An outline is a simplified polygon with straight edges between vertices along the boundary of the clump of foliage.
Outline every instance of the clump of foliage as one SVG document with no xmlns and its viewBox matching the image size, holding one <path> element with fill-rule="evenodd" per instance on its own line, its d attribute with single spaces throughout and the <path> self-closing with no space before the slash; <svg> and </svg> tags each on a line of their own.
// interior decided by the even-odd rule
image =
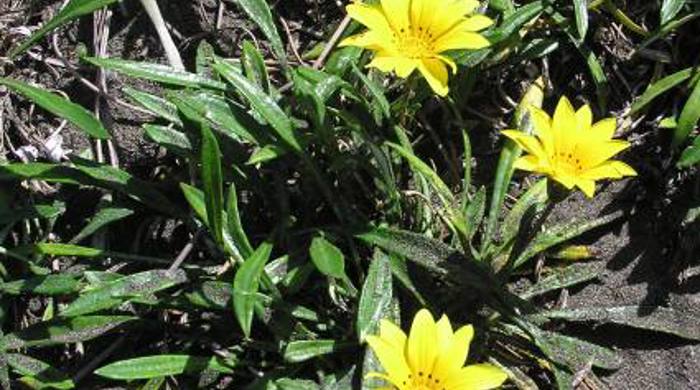
<svg viewBox="0 0 700 390">
<path fill-rule="evenodd" d="M 146 137 L 166 152 L 167 165 L 160 174 L 145 178 L 104 162 L 88 150 L 75 152 L 62 162 L 8 162 L 0 166 L 1 196 L 8 200 L 0 207 L 0 295 L 0 387 L 97 388 L 127 383 L 135 388 L 354 389 L 383 385 L 366 374 L 388 372 L 365 342 L 379 333 L 381 320 L 406 327 L 416 313 L 449 314 L 453 324 L 473 324 L 474 339 L 468 363 L 491 369 L 494 387 L 507 374 L 506 387 L 530 389 L 539 385 L 570 389 L 585 381 L 595 386 L 600 374 L 624 364 L 613 349 L 566 333 L 566 323 L 609 323 L 699 340 L 696 315 L 661 307 L 641 318 L 637 306 L 552 307 L 551 293 L 596 280 L 601 274 L 600 264 L 585 262 L 592 252 L 575 239 L 627 216 L 623 211 L 554 223 L 548 216 L 577 187 L 593 198 L 596 181 L 645 174 L 645 170 L 610 159 L 633 144 L 612 138 L 617 127 L 624 130 L 674 88 L 686 97 L 679 115 L 660 112 L 657 125 L 669 129 L 665 169 L 679 175 L 698 177 L 700 138 L 694 130 L 700 118 L 700 82 L 692 60 L 680 58 L 681 71 L 655 62 L 654 77 L 632 106 L 614 119 L 593 124 L 593 118 L 607 118 L 611 87 L 590 37 L 592 17 L 611 18 L 639 36 L 638 51 L 653 46 L 700 15 L 697 5 L 678 1 L 658 1 L 660 20 L 651 32 L 636 23 L 612 1 L 492 1 L 487 5 L 465 0 L 470 17 L 443 16 L 471 25 L 467 35 L 425 54 L 431 60 L 413 63 L 414 50 L 397 60 L 390 34 L 379 38 L 381 45 L 362 34 L 384 27 L 366 20 L 385 4 L 410 4 L 401 0 L 355 3 L 348 10 L 363 23 L 342 23 L 343 44 L 312 67 L 289 63 L 269 5 L 263 0 L 237 0 L 265 38 L 265 47 L 244 41 L 240 55 L 229 58 L 202 40 L 191 67 L 184 70 L 171 54 L 170 66 L 79 53 L 83 66 L 158 84 L 159 94 L 128 85 L 124 91 L 134 105 L 154 118 L 142 126 Z M 565 97 L 557 110 L 549 109 L 566 88 L 553 86 L 544 65 L 524 79 L 509 113 L 511 130 L 498 135 L 497 159 L 492 170 L 475 155 L 474 141 L 495 130 L 474 107 L 487 83 L 481 75 L 507 70 L 519 63 L 543 64 L 568 49 L 588 68 L 590 85 L 585 92 L 590 105 L 575 112 Z M 53 92 L 14 79 L 0 78 L 0 84 L 98 140 L 107 142 L 112 135 L 93 113 Z M 116 1 L 72 0 L 54 19 L 11 54 L 18 55 L 55 28 L 107 6 Z M 65 224 L 72 204 L 54 194 L 87 189 L 97 197 L 80 227 Z M 697 227 L 700 212 L 691 201 L 682 224 Z M 516 176 L 516 168 L 539 173 L 549 178 Z M 281 72 L 271 75 L 265 59 L 273 57 Z M 539 276 L 534 283 L 521 283 L 534 269 Z M 682 255 L 690 255 L 697 247 L 683 244 Z M 416 37 L 404 35 L 400 50 Z M 434 27 L 429 23 L 416 23 L 419 29 Z M 596 139 L 581 135 L 598 130 Z M 51 192 L 36 190 L 50 184 Z"/>
</svg>

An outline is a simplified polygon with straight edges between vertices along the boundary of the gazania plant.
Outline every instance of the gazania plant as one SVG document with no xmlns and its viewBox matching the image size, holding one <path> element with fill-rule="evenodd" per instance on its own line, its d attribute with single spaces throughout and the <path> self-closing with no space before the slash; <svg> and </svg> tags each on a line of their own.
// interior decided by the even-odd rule
<svg viewBox="0 0 700 390">
<path fill-rule="evenodd" d="M 368 66 L 373 67 L 385 72 L 395 72 L 398 77 L 406 78 L 418 70 L 436 94 L 446 96 L 449 90 L 448 86 L 449 72 L 455 73 L 458 67 L 446 52 L 463 49 L 481 49 L 489 46 L 489 41 L 478 32 L 493 25 L 493 20 L 485 16 L 475 13 L 480 4 L 477 0 L 380 0 L 377 5 L 358 1 L 347 6 L 348 15 L 366 27 L 367 31 L 345 39 L 340 46 L 355 46 L 371 50 L 374 56 Z"/>
<path fill-rule="evenodd" d="M 386 373 L 371 372 L 367 376 L 383 378 L 396 389 L 405 390 L 486 390 L 498 387 L 506 380 L 507 376 L 502 370 L 490 364 L 476 364 L 464 366 L 475 331 L 471 325 L 466 325 L 454 331 L 448 318 L 444 315 L 436 323 L 428 310 L 422 309 L 415 315 L 408 337 L 398 326 L 387 320 L 380 320 L 380 332 L 378 336 L 367 336 L 367 342 L 375 353 Z"/>
</svg>

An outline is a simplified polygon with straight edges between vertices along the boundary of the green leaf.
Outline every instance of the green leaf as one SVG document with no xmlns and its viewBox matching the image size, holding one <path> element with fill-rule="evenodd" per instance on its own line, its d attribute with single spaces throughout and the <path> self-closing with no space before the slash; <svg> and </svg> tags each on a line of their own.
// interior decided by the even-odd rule
<svg viewBox="0 0 700 390">
<path fill-rule="evenodd" d="M 201 152 L 201 172 L 207 213 L 210 230 L 217 243 L 223 244 L 223 179 L 221 167 L 221 154 L 218 142 L 208 125 L 202 123 L 201 128 L 202 143 Z"/>
<path fill-rule="evenodd" d="M 90 221 L 69 243 L 77 243 L 88 237 L 98 231 L 102 228 L 110 224 L 128 217 L 134 214 L 133 210 L 127 208 L 111 207 L 107 207 L 101 209 L 92 217 Z"/>
<path fill-rule="evenodd" d="M 107 378 L 118 380 L 131 380 L 148 379 L 166 376 L 171 376 L 185 374 L 196 374 L 205 371 L 213 371 L 223 373 L 233 373 L 233 369 L 218 357 L 202 357 L 186 355 L 157 355 L 142 357 L 115 362 L 97 369 L 94 374 Z"/>
<path fill-rule="evenodd" d="M 397 144 L 387 142 L 386 144 L 402 156 L 410 165 L 415 172 L 425 177 L 438 194 L 445 207 L 452 207 L 455 201 L 454 196 L 449 188 L 434 170 L 410 151 Z"/>
<path fill-rule="evenodd" d="M 299 154 L 303 154 L 303 150 L 300 143 L 297 138 L 291 120 L 272 98 L 268 95 L 258 86 L 251 82 L 244 76 L 232 65 L 216 57 L 214 67 L 215 71 L 229 81 L 233 86 L 267 122 L 275 131 L 278 136 L 285 142 L 287 147 Z"/>
<path fill-rule="evenodd" d="M 672 308 L 656 306 L 619 306 L 604 308 L 587 308 L 564 310 L 556 310 L 541 312 L 536 316 L 551 319 L 560 319 L 568 321 L 579 322 L 611 323 L 641 329 L 666 333 L 690 340 L 700 340 L 700 329 L 697 325 L 700 320 L 700 313 L 695 310 L 677 310 Z"/>
<path fill-rule="evenodd" d="M 542 179 L 527 190 L 518 200 L 506 216 L 501 227 L 501 239 L 506 245 L 515 239 L 521 227 L 521 223 L 524 217 L 529 210 L 542 208 L 549 198 L 547 191 L 547 179 Z"/>
<path fill-rule="evenodd" d="M 92 257 L 98 257 L 104 255 L 105 252 L 101 249 L 87 247 L 69 244 L 55 243 L 38 243 L 34 245 L 26 248 L 31 249 L 36 253 L 44 255 L 55 256 L 61 256 Z"/>
<path fill-rule="evenodd" d="M 672 147 L 674 149 L 678 148 L 684 144 L 691 133 L 695 128 L 700 118 L 700 82 L 697 82 L 694 87 L 692 92 L 679 117 L 677 126 L 673 134 Z"/>
<path fill-rule="evenodd" d="M 469 203 L 465 211 L 465 217 L 467 229 L 466 236 L 468 242 L 470 242 L 478 231 L 484 217 L 486 204 L 486 189 L 483 185 L 477 192 Z"/>
<path fill-rule="evenodd" d="M 0 283 L 0 292 L 11 295 L 27 294 L 50 295 L 63 295 L 72 293 L 78 291 L 78 282 L 74 276 L 68 275 L 48 275 L 44 276 L 38 276 L 33 278 Z"/>
<path fill-rule="evenodd" d="M 589 21 L 588 18 L 588 0 L 573 0 L 574 8 L 575 12 L 576 24 L 578 35 L 582 42 L 585 38 L 587 33 Z"/>
<path fill-rule="evenodd" d="M 58 370 L 52 366 L 42 361 L 23 354 L 9 353 L 7 356 L 7 362 L 12 369 L 24 377 L 17 379 L 31 389 L 57 389 L 62 390 L 73 389 L 75 386 L 72 380 L 64 373 Z"/>
<path fill-rule="evenodd" d="M 390 251 L 407 258 L 435 272 L 444 274 L 446 271 L 442 266 L 450 256 L 458 255 L 458 252 L 441 242 L 415 233 L 404 231 L 385 228 L 375 228 L 367 232 L 357 235 L 357 237 L 370 244 L 375 245 L 385 250 Z"/>
<path fill-rule="evenodd" d="M 599 263 L 577 263 L 561 269 L 556 269 L 544 277 L 521 294 L 519 294 L 522 299 L 527 299 L 547 293 L 569 287 L 598 278 L 601 274 L 602 268 Z"/>
<path fill-rule="evenodd" d="M 109 139 L 110 135 L 99 120 L 91 113 L 81 106 L 70 101 L 59 95 L 49 92 L 44 88 L 39 88 L 14 80 L 4 78 L 0 78 L 0 84 L 4 85 L 27 98 L 39 106 L 55 115 L 67 120 L 89 135 L 99 139 Z"/>
<path fill-rule="evenodd" d="M 553 332 L 541 330 L 536 333 L 535 342 L 549 358 L 555 362 L 570 368 L 573 373 L 585 368 L 590 363 L 595 367 L 611 370 L 619 369 L 622 364 L 622 358 L 610 349 L 585 341 Z"/>
<path fill-rule="evenodd" d="M 226 210 L 228 229 L 234 241 L 240 249 L 241 255 L 245 258 L 251 256 L 254 250 L 249 241 L 241 222 L 239 209 L 238 206 L 238 200 L 237 191 L 234 183 L 232 182 L 229 188 L 226 206 Z"/>
<path fill-rule="evenodd" d="M 198 88 L 205 88 L 219 90 L 225 90 L 226 86 L 224 83 L 210 79 L 198 74 L 176 69 L 167 65 L 125 60 L 114 58 L 81 57 L 82 60 L 99 67 L 119 72 L 131 77 L 140 78 L 175 86 Z"/>
<path fill-rule="evenodd" d="M 696 136 L 694 141 L 682 154 L 677 164 L 678 168 L 687 168 L 700 163 L 700 136 Z"/>
<path fill-rule="evenodd" d="M 119 0 L 71 0 L 59 13 L 37 31 L 35 32 L 19 46 L 12 50 L 8 55 L 10 59 L 25 51 L 53 30 L 72 20 L 76 19 L 110 5 Z"/>
<path fill-rule="evenodd" d="M 87 341 L 98 337 L 106 333 L 119 328 L 125 324 L 137 320 L 137 317 L 127 316 L 85 316 L 73 318 L 58 318 L 50 321 L 37 323 L 17 332 L 8 334 L 0 339 L 0 348 L 13 349 L 59 345 Z"/>
<path fill-rule="evenodd" d="M 538 234 L 521 254 L 515 260 L 512 267 L 516 269 L 523 265 L 525 262 L 541 252 L 579 236 L 591 230 L 608 224 L 618 219 L 623 215 L 619 211 L 605 216 L 588 221 L 570 222 L 560 224 L 544 230 Z"/>
<path fill-rule="evenodd" d="M 224 98 L 208 91 L 199 90 L 195 92 L 188 91 L 184 91 L 168 94 L 168 99 L 174 103 L 180 110 L 189 110 L 197 116 L 197 121 L 210 123 L 217 131 L 236 142 L 249 142 L 256 145 L 266 141 L 256 130 L 252 119 L 242 108 L 231 103 Z"/>
<path fill-rule="evenodd" d="M 662 4 L 661 11 L 661 26 L 665 25 L 676 17 L 686 3 L 686 0 L 664 0 Z"/>
<path fill-rule="evenodd" d="M 81 295 L 60 312 L 60 317 L 74 317 L 116 307 L 130 299 L 146 297 L 157 292 L 185 282 L 187 278 L 185 272 L 181 270 L 170 271 L 164 270 L 152 270 L 125 276 L 94 289 L 88 291 Z"/>
<path fill-rule="evenodd" d="M 246 337 L 250 337 L 254 306 L 258 300 L 257 295 L 261 278 L 263 274 L 265 265 L 269 259 L 273 248 L 271 243 L 264 242 L 241 266 L 234 277 L 233 290 L 233 306 L 236 317 Z"/>
<path fill-rule="evenodd" d="M 146 135 L 152 140 L 169 151 L 183 157 L 191 157 L 194 150 L 192 143 L 185 133 L 175 130 L 170 127 L 150 124 L 145 124 L 143 125 Z"/>
<path fill-rule="evenodd" d="M 506 140 L 500 155 L 496 173 L 488 216 L 486 223 L 486 228 L 484 240 L 486 246 L 490 245 L 496 231 L 498 220 L 502 212 L 503 203 L 509 188 L 514 169 L 515 162 L 520 156 L 522 152 L 521 148 L 511 140 Z M 517 108 L 513 122 L 514 128 L 527 133 L 532 133 L 534 129 L 530 116 L 530 107 L 541 107 L 544 99 L 544 80 L 540 77 L 528 89 Z"/>
<path fill-rule="evenodd" d="M 388 256 L 380 251 L 375 251 L 373 258 L 363 285 L 358 305 L 356 326 L 358 339 L 360 343 L 364 342 L 366 336 L 377 332 L 379 322 L 386 314 L 393 298 L 392 273 Z"/>
<path fill-rule="evenodd" d="M 676 72 L 657 81 L 649 85 L 645 92 L 635 101 L 630 110 L 630 114 L 633 115 L 637 113 L 659 96 L 676 86 L 692 77 L 696 70 L 692 68 L 688 68 L 683 70 Z"/>
<path fill-rule="evenodd" d="M 274 54 L 283 67 L 287 68 L 287 57 L 285 47 L 275 26 L 272 14 L 266 0 L 234 0 L 258 26 L 263 33 L 270 42 Z"/>
<path fill-rule="evenodd" d="M 315 237 L 312 242 L 309 250 L 312 262 L 321 273 L 332 278 L 345 280 L 347 277 L 345 273 L 345 261 L 343 253 L 334 245 L 323 237 Z"/>
<path fill-rule="evenodd" d="M 269 92 L 270 90 L 270 84 L 269 77 L 265 63 L 261 53 L 254 44 L 247 40 L 243 42 L 243 55 L 241 61 L 247 77 L 252 82 L 260 86 L 264 91 Z"/>
<path fill-rule="evenodd" d="M 179 117 L 177 112 L 177 108 L 175 105 L 160 97 L 149 93 L 126 86 L 123 90 L 124 93 L 136 102 L 159 117 L 179 126 L 182 126 L 182 122 Z"/>
<path fill-rule="evenodd" d="M 299 341 L 293 341 L 288 344 L 287 345 L 284 351 L 284 360 L 291 363 L 297 363 L 306 361 L 316 357 L 336 352 L 344 346 L 333 340 L 301 340 Z"/>
</svg>

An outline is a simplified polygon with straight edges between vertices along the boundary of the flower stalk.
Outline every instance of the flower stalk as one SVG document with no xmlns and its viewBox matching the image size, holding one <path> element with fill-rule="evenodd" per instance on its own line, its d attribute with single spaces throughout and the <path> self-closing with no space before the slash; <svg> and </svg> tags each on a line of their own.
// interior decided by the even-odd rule
<svg viewBox="0 0 700 390">
<path fill-rule="evenodd" d="M 180 54 L 168 30 L 156 0 L 141 0 L 141 3 L 146 11 L 156 30 L 167 57 L 169 64 L 174 68 L 180 70 L 184 70 L 185 68 Z"/>
</svg>

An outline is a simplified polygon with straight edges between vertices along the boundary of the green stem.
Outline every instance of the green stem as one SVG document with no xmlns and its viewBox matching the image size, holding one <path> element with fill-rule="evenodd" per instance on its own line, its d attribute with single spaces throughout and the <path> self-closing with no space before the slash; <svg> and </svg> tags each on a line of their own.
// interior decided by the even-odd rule
<svg viewBox="0 0 700 390">
<path fill-rule="evenodd" d="M 644 37 L 649 37 L 649 32 L 642 27 L 637 24 L 631 19 L 623 12 L 610 0 L 606 0 L 604 5 L 607 11 L 611 13 L 615 18 L 619 22 L 632 31 Z"/>
</svg>

